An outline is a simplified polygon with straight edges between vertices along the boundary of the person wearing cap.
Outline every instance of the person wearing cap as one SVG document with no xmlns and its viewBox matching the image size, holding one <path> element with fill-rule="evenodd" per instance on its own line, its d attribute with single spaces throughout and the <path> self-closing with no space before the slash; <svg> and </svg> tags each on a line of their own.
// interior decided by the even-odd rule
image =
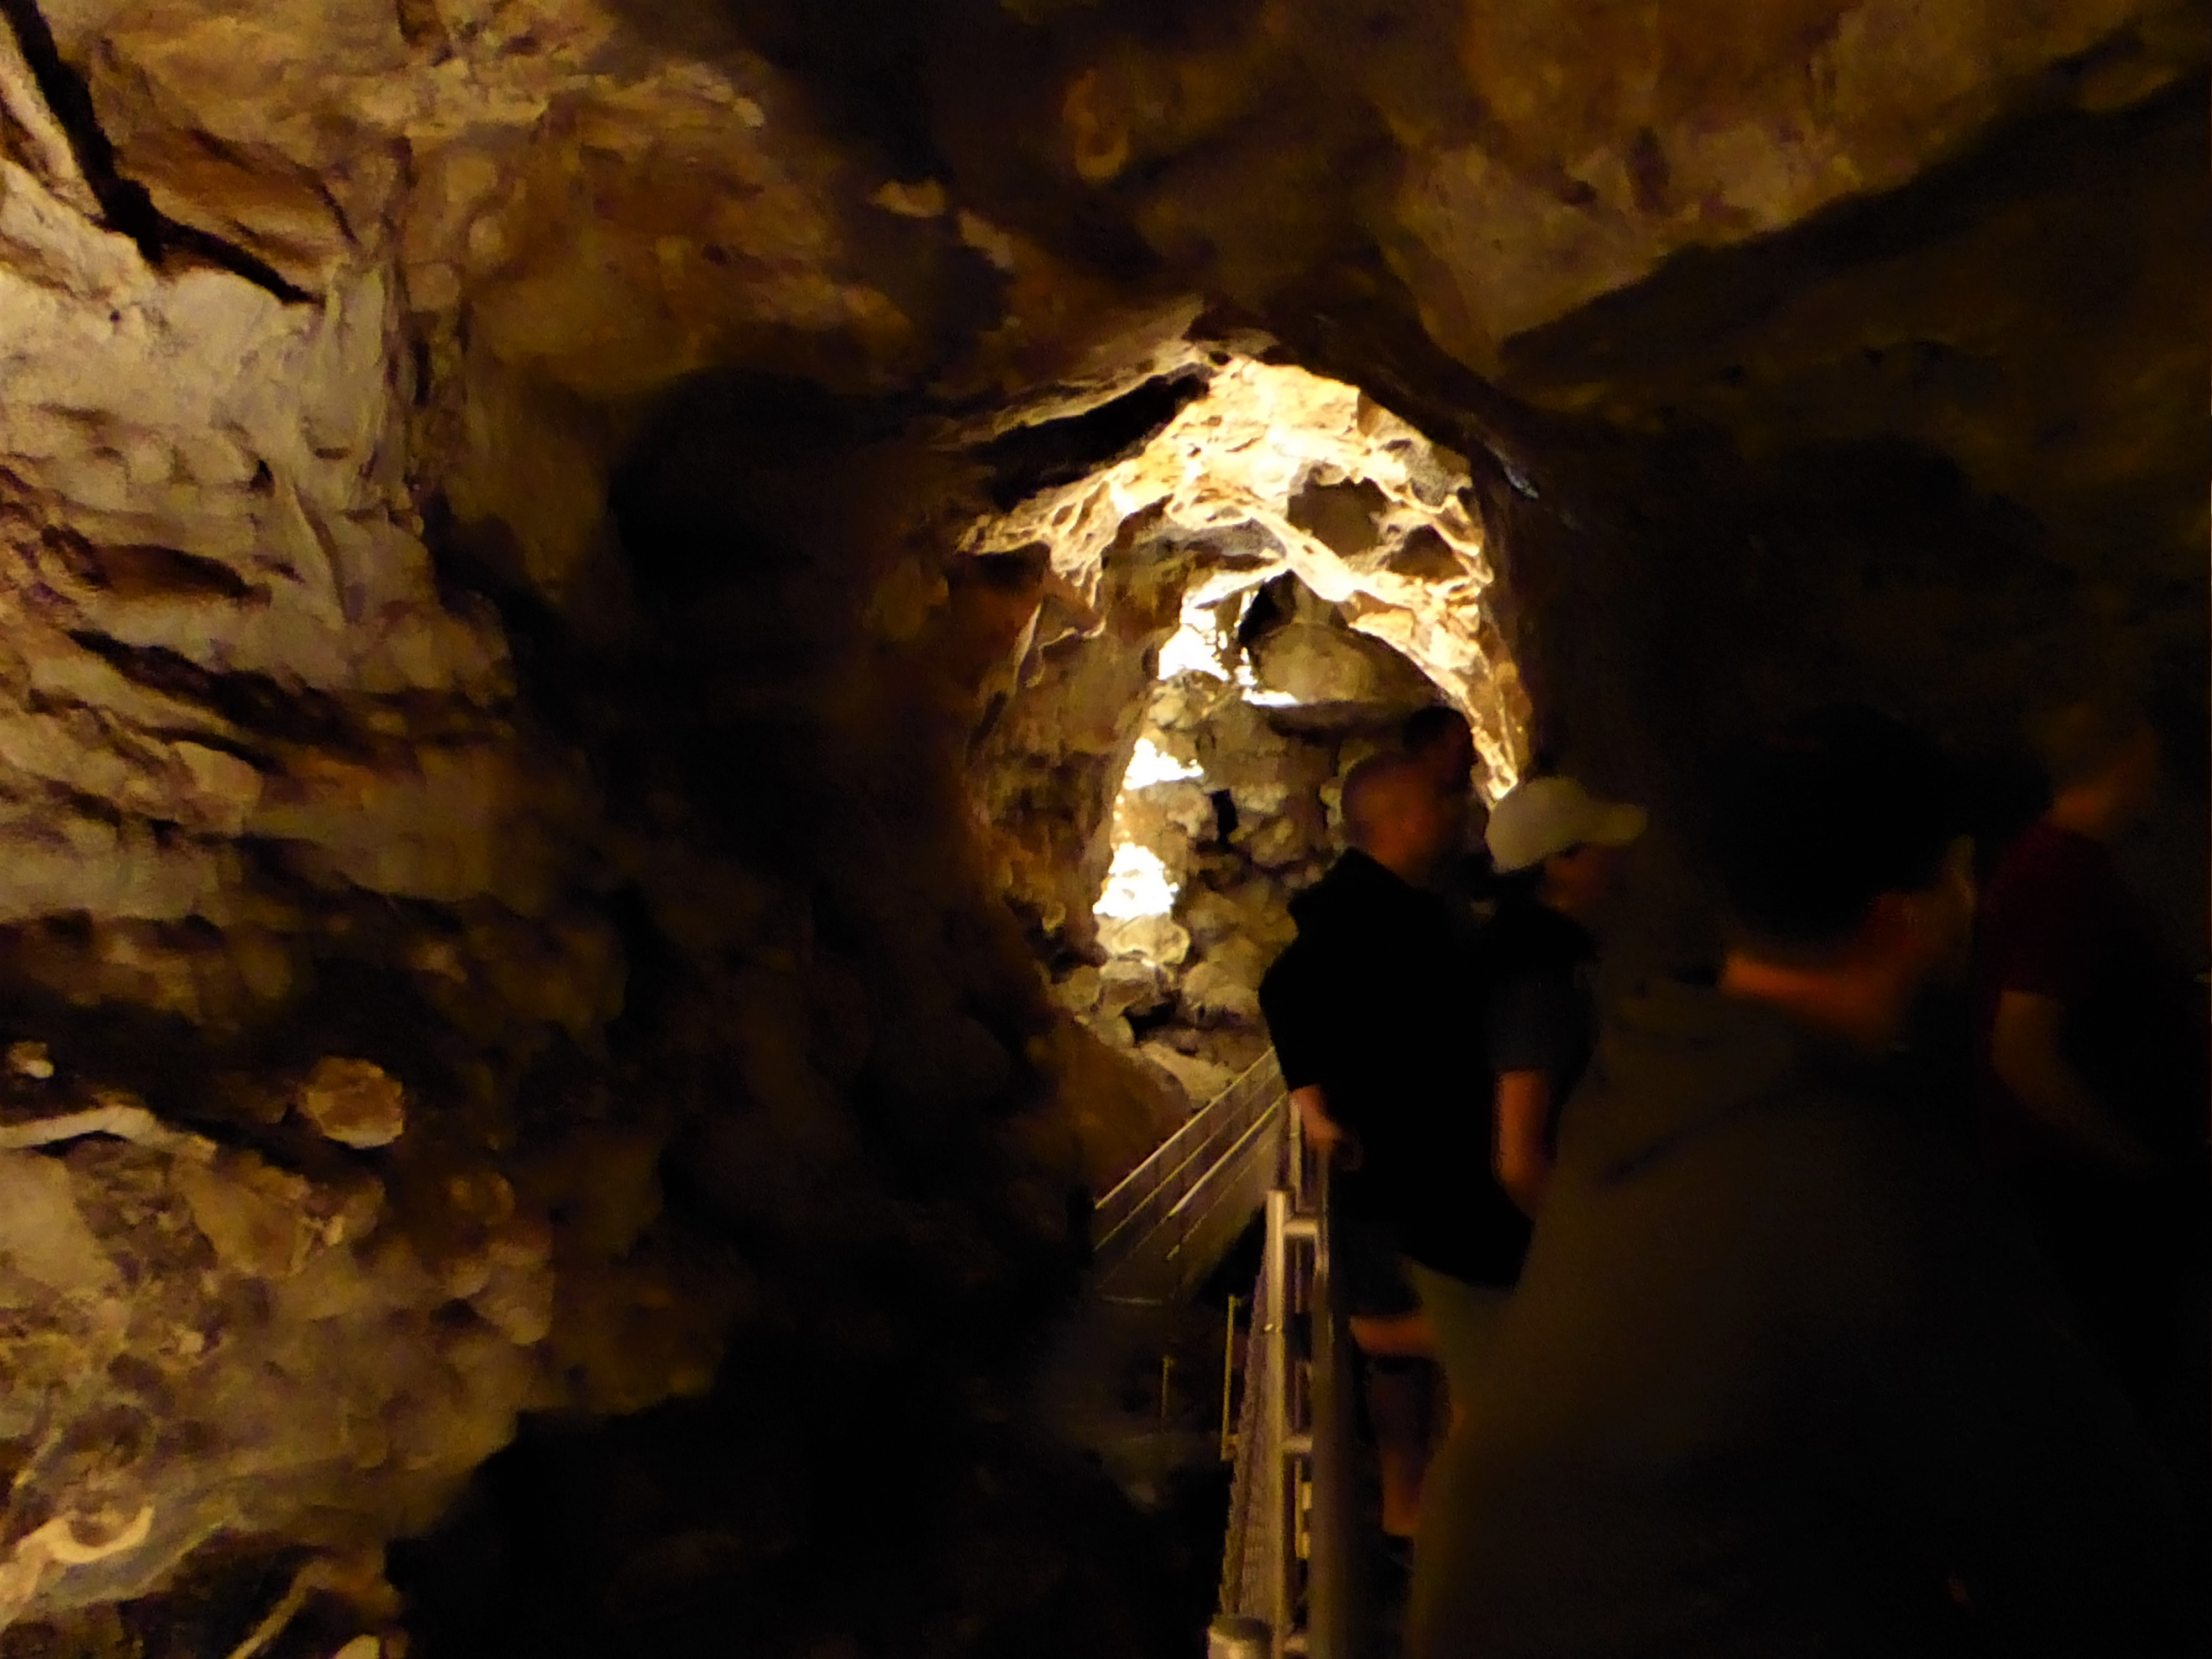
<svg viewBox="0 0 2212 1659">
<path fill-rule="evenodd" d="M 1559 1115 L 1587 1066 L 1597 1041 L 1597 1013 L 1592 977 L 1599 950 L 1594 928 L 1613 886 L 1620 851 L 1640 838 L 1649 821 L 1643 807 L 1596 799 L 1572 777 L 1550 776 L 1528 780 L 1503 798 L 1492 815 L 1486 840 L 1505 895 L 1485 940 L 1489 989 L 1486 1023 L 1489 1063 L 1494 1077 L 1494 1171 L 1500 1185 L 1530 1217 L 1537 1214 L 1552 1168 Z"/>
<path fill-rule="evenodd" d="M 1730 915 L 1718 984 L 1660 981 L 1617 1010 L 1563 1130 L 1558 1165 L 1484 1383 L 1430 1475 L 1407 1626 L 1412 1659 L 1672 1659 L 1672 1656 L 2039 1656 L 2115 1659 L 2209 1653 L 2201 1555 L 2175 1483 L 2068 1314 L 2063 1293 L 1951 1106 L 1933 1098 L 1908 1044 L 1915 1007 L 1935 985 L 1964 975 L 1974 907 L 1971 855 L 1948 763 L 1925 739 L 1868 710 L 1830 710 L 1726 755 L 1698 817 Z"/>
</svg>

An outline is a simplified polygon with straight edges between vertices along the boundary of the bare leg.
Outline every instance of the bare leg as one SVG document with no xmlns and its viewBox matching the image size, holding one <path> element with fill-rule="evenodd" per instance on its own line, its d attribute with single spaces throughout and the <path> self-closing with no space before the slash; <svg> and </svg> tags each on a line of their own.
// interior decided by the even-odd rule
<svg viewBox="0 0 2212 1659">
<path fill-rule="evenodd" d="M 1348 1322 L 1352 1340 L 1370 1361 L 1364 1396 L 1376 1442 L 1382 1490 L 1382 1529 L 1390 1537 L 1411 1538 L 1417 1524 L 1430 1449 L 1433 1395 L 1437 1376 L 1436 1341 L 1427 1314 L 1418 1307 L 1401 1315 L 1354 1315 Z"/>
<path fill-rule="evenodd" d="M 1354 1315 L 1347 1321 L 1354 1341 L 1363 1353 L 1371 1358 L 1436 1359 L 1438 1353 L 1426 1311 L 1418 1309 L 1399 1316 Z"/>
<path fill-rule="evenodd" d="M 1367 1405 L 1376 1437 L 1382 1485 L 1382 1530 L 1391 1537 L 1409 1538 L 1416 1530 L 1431 1448 L 1430 1419 L 1434 1370 L 1427 1364 L 1401 1361 L 1370 1369 L 1366 1389 Z"/>
</svg>

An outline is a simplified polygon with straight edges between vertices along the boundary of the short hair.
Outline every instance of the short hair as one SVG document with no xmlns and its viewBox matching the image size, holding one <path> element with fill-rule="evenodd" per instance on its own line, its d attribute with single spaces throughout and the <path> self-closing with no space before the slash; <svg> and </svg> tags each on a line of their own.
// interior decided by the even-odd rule
<svg viewBox="0 0 2212 1659">
<path fill-rule="evenodd" d="M 1420 753 L 1443 739 L 1455 727 L 1472 733 L 1472 723 L 1462 711 L 1448 704 L 1430 704 L 1408 714 L 1401 726 L 1400 736 L 1401 748 L 1412 753 Z"/>
<path fill-rule="evenodd" d="M 2138 739 L 2155 728 L 2142 704 L 2126 696 L 2102 694 L 2075 700 L 2047 713 L 2033 732 L 2051 787 L 2057 792 L 2094 781 L 2114 765 Z"/>
<path fill-rule="evenodd" d="M 1430 787 L 1427 775 L 1416 757 L 1406 752 L 1384 752 L 1363 760 L 1346 775 L 1341 793 L 1341 808 L 1347 842 L 1355 848 L 1367 848 L 1386 809 L 1385 803 L 1400 786 L 1410 783 L 1425 788 Z"/>
<path fill-rule="evenodd" d="M 1776 733 L 1726 747 L 1710 762 L 1698 816 L 1705 850 L 1721 883 L 1734 931 L 1748 943 L 1794 953 L 1819 953 L 1841 946 L 1859 931 L 1884 893 L 1923 890 L 1935 884 L 1965 822 L 1963 793 L 1950 761 L 1932 740 L 1876 710 L 1854 706 L 1826 708 L 1793 721 Z"/>
</svg>

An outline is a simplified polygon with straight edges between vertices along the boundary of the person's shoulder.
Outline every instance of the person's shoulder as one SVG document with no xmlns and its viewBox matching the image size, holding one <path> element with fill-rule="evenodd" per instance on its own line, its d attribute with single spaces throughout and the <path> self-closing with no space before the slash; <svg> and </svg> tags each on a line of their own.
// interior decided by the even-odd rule
<svg viewBox="0 0 2212 1659">
<path fill-rule="evenodd" d="M 1979 1163 L 1929 1083 L 1881 1070 L 1830 1070 L 1815 1064 L 1802 1069 L 1788 1086 L 1776 1124 L 1790 1170 L 1787 1179 L 1796 1201 L 1831 1216 L 1858 1216 L 1891 1239 L 1912 1236 L 1945 1212 L 1954 1212 L 1982 1185 Z"/>
</svg>

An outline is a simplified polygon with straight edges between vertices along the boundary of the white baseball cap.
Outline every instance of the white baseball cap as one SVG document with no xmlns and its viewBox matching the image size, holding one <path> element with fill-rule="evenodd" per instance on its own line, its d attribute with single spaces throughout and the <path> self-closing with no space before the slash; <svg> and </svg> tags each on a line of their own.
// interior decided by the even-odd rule
<svg viewBox="0 0 2212 1659">
<path fill-rule="evenodd" d="M 1504 796 L 1492 811 L 1486 838 L 1496 869 L 1504 874 L 1531 869 L 1553 855 L 1581 844 L 1621 848 L 1636 841 L 1648 827 L 1648 814 L 1642 806 L 1596 800 L 1575 779 L 1551 775 L 1525 781 Z"/>
</svg>

